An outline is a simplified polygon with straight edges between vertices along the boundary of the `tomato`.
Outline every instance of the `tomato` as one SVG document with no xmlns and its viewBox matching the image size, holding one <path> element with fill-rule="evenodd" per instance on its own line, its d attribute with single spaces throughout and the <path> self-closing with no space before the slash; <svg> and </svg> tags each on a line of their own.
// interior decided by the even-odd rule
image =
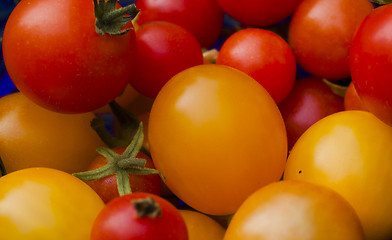
<svg viewBox="0 0 392 240">
<path fill-rule="evenodd" d="M 236 69 L 224 65 L 204 64 L 187 69 L 174 76 L 161 90 L 154 102 L 150 114 L 148 131 L 151 155 L 156 168 L 166 177 L 166 184 L 172 192 L 187 204 L 193 208 L 204 213 L 214 215 L 228 215 L 233 213 L 247 196 L 260 187 L 280 179 L 285 164 L 287 152 L 287 141 L 284 122 L 275 102 L 260 84 L 246 74 Z"/>
<path fill-rule="evenodd" d="M 356 29 L 364 18 L 372 11 L 373 7 L 371 3 L 367 0 L 303 0 L 296 9 L 291 20 L 288 35 L 288 40 L 296 56 L 297 63 L 307 71 L 312 74 L 320 78 L 326 78 L 330 80 L 341 80 L 350 77 L 349 56 L 350 45 Z"/>
<path fill-rule="evenodd" d="M 239 31 L 231 35 L 223 44 L 219 52 L 217 63 L 230 66 L 238 69 L 248 74 L 261 84 L 272 96 L 276 103 L 281 102 L 289 93 L 293 87 L 296 75 L 296 64 L 294 55 L 287 42 L 278 35 L 270 31 L 256 28 L 247 28 Z"/>
<path fill-rule="evenodd" d="M 125 108 L 127 108 L 129 107 L 136 101 L 140 94 L 129 84 L 128 84 L 122 93 L 116 98 L 114 100 L 119 104 Z M 96 114 L 104 114 L 111 113 L 111 110 L 109 104 L 106 105 L 93 111 Z"/>
<path fill-rule="evenodd" d="M 38 104 L 51 110 L 66 113 L 79 113 L 91 111 L 103 106 L 119 95 L 125 88 L 133 74 L 135 66 L 135 34 L 133 30 L 123 35 L 100 35 L 96 31 L 93 0 L 30 0 L 21 2 L 17 5 L 9 17 L 4 31 L 3 42 L 4 61 L 8 72 L 12 80 L 21 92 Z M 132 28 L 132 22 L 127 26 Z"/>
<path fill-rule="evenodd" d="M 392 46 L 389 44 L 392 40 L 392 34 L 390 33 L 392 17 L 392 5 L 386 5 L 377 8 L 363 20 L 354 37 L 350 51 L 350 67 L 352 74 L 352 80 L 356 90 L 366 109 L 373 113 L 388 124 L 392 126 L 392 99 L 391 95 L 392 87 L 392 82 L 390 78 L 392 72 L 391 68 L 392 64 L 392 60 L 390 56 L 392 55 Z"/>
<path fill-rule="evenodd" d="M 252 240 L 256 239 L 271 240 L 277 239 L 282 240 L 296 239 L 329 240 L 335 239 L 356 240 L 365 239 L 362 227 L 358 217 L 351 205 L 341 196 L 331 189 L 317 185 L 299 181 L 283 181 L 267 185 L 254 193 L 244 202 L 235 214 L 232 219 L 223 240 Z"/>
<path fill-rule="evenodd" d="M 392 141 L 392 128 L 384 123 L 372 114 L 364 111 L 343 111 L 326 117 L 313 125 L 300 137 L 289 154 L 284 176 L 285 180 L 295 179 L 314 183 L 330 187 L 347 199 L 357 212 L 364 228 L 366 239 L 392 239 L 392 194 L 390 190 L 392 165 L 392 149 L 390 145 Z"/>
<path fill-rule="evenodd" d="M 48 167 L 58 169 L 70 173 L 86 169 L 90 163 L 97 155 L 95 148 L 105 145 L 90 126 L 90 121 L 95 117 L 93 113 L 73 114 L 70 115 L 53 112 L 43 108 L 35 104 L 28 99 L 21 93 L 17 92 L 0 98 L 0 155 L 8 172 L 30 167 Z"/>
<path fill-rule="evenodd" d="M 352 81 L 350 83 L 347 88 L 346 92 L 344 96 L 344 104 L 345 110 L 366 110 L 366 108 L 364 105 L 364 104 L 358 94 Z"/>
<path fill-rule="evenodd" d="M 216 2 L 217 1 L 205 0 L 166 0 L 162 1 L 150 0 L 136 0 L 135 3 L 137 7 L 141 10 L 136 22 L 140 25 L 150 21 L 166 21 L 174 23 L 183 27 L 193 34 L 199 42 L 202 47 L 207 48 L 211 47 L 218 38 L 221 32 L 223 20 L 223 12 Z"/>
<path fill-rule="evenodd" d="M 180 212 L 186 224 L 187 230 L 188 230 L 189 240 L 222 240 L 225 232 L 225 230 L 222 225 L 221 225 L 210 217 L 202 213 L 191 210 L 183 210 L 179 209 Z"/>
<path fill-rule="evenodd" d="M 188 236 L 187 229 L 184 220 L 178 210 L 170 203 L 164 199 L 152 194 L 144 193 L 132 193 L 117 198 L 108 203 L 101 211 L 97 217 L 94 223 L 91 234 L 91 240 L 135 240 L 139 239 L 158 240 L 187 240 Z"/>
<path fill-rule="evenodd" d="M 240 22 L 246 25 L 255 26 L 267 26 L 272 25 L 290 16 L 297 6 L 302 0 L 288 0 L 284 1 L 284 4 L 279 4 L 273 1 L 265 0 L 243 0 L 239 2 L 238 0 L 216 0 L 220 6 L 224 11 L 226 13 Z"/>
<path fill-rule="evenodd" d="M 129 181 L 131 188 L 132 192 L 147 192 L 155 194 L 160 196 L 161 190 L 161 180 L 159 176 L 155 174 L 149 175 L 139 175 L 129 174 Z M 119 196 L 116 177 L 115 175 L 111 175 L 100 179 L 91 181 L 85 181 L 89 186 L 96 191 L 105 203 L 107 203 L 115 198 Z M 95 159 L 93 160 L 87 170 L 92 170 L 106 165 L 108 161 L 104 156 L 100 155 Z M 150 168 L 154 168 L 154 165 L 150 157 L 143 153 L 139 152 L 136 157 L 145 159 L 146 163 L 145 167 Z M 119 147 L 119 148 L 112 149 L 119 154 L 123 153 L 126 147 Z"/>
<path fill-rule="evenodd" d="M 285 122 L 287 132 L 289 149 L 291 149 L 294 144 L 301 135 L 313 124 L 330 114 L 344 110 L 344 102 L 343 98 L 335 94 L 321 79 L 310 77 L 309 78 L 299 79 L 296 81 L 294 87 L 288 96 L 278 105 Z"/>
<path fill-rule="evenodd" d="M 0 178 L 0 230 L 2 239 L 13 240 L 35 239 L 46 240 L 60 239 L 63 240 L 84 240 L 88 239 L 95 218 L 104 206 L 104 204 L 97 194 L 82 181 L 71 175 L 58 170 L 47 168 L 28 168 L 10 173 Z"/>
<path fill-rule="evenodd" d="M 162 86 L 173 76 L 177 73 L 187 68 L 203 63 L 203 56 L 201 47 L 196 38 L 188 31 L 184 28 L 173 23 L 161 21 L 155 21 L 142 24 L 136 34 L 137 46 L 137 56 L 138 76 L 131 81 L 131 85 L 140 93 L 151 98 L 155 98 Z"/>
</svg>

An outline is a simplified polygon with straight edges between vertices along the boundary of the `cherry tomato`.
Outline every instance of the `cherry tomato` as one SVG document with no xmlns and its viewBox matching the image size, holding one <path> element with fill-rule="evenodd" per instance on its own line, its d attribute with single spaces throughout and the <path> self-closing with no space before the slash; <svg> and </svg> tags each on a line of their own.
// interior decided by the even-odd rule
<svg viewBox="0 0 392 240">
<path fill-rule="evenodd" d="M 260 189 L 254 193 L 245 201 L 234 215 L 224 236 L 224 240 L 252 240 L 256 239 L 271 240 L 309 239 L 316 240 L 331 240 L 335 239 L 356 240 L 365 239 L 360 221 L 355 211 L 349 203 L 340 195 L 329 188 L 300 181 L 281 181 L 279 182 L 270 184 Z"/>
<path fill-rule="evenodd" d="M 123 107 L 126 108 L 130 107 L 136 100 L 139 96 L 140 94 L 129 84 L 128 84 L 122 93 L 116 98 L 114 100 Z M 111 110 L 109 104 L 106 105 L 93 111 L 96 114 L 104 114 L 111 113 Z"/>
<path fill-rule="evenodd" d="M 47 168 L 28 168 L 10 173 L 0 178 L 0 230 L 2 239 L 13 240 L 31 239 L 50 240 L 56 239 L 67 240 L 88 240 L 95 218 L 104 206 L 103 202 L 96 193 L 83 182 L 75 177 L 71 175 L 58 170 Z"/>
<path fill-rule="evenodd" d="M 344 96 L 344 106 L 345 110 L 366 110 L 366 108 L 363 103 L 358 94 L 352 81 L 350 83 L 347 88 L 346 92 Z"/>
<path fill-rule="evenodd" d="M 288 0 L 284 1 L 284 4 L 277 4 L 276 2 L 267 0 L 243 0 L 239 2 L 238 0 L 216 0 L 220 6 L 224 11 L 226 13 L 240 22 L 246 25 L 255 26 L 267 26 L 272 25 L 290 16 L 297 6 L 302 0 Z"/>
<path fill-rule="evenodd" d="M 103 106 L 116 97 L 124 90 L 134 72 L 135 52 L 135 34 L 133 30 L 123 35 L 100 35 L 96 31 L 93 0 L 30 0 L 20 2 L 15 8 L 8 19 L 4 32 L 3 41 L 4 60 L 8 73 L 19 90 L 36 103 L 51 110 L 67 113 L 79 113 L 91 111 Z M 132 22 L 127 26 L 132 28 Z"/>
<path fill-rule="evenodd" d="M 289 154 L 284 176 L 285 180 L 293 179 L 311 182 L 332 188 L 348 200 L 357 212 L 365 231 L 366 239 L 392 239 L 392 194 L 390 190 L 392 165 L 392 149 L 390 145 L 392 141 L 392 128 L 370 113 L 363 111 L 342 111 L 328 116 L 311 126 L 298 140 Z"/>
<path fill-rule="evenodd" d="M 284 101 L 279 104 L 279 108 L 285 122 L 287 132 L 289 149 L 291 149 L 294 144 L 301 135 L 313 124 L 330 114 L 344 110 L 344 102 L 343 98 L 335 94 L 321 79 L 309 77 L 309 78 L 300 79 L 296 81 L 293 89 Z"/>
<path fill-rule="evenodd" d="M 154 102 L 150 113 L 148 133 L 152 158 L 156 167 L 166 178 L 166 183 L 172 192 L 190 206 L 204 213 L 214 215 L 225 215 L 232 214 L 247 196 L 257 189 L 271 182 L 279 180 L 286 161 L 287 151 L 287 142 L 285 126 L 277 105 L 264 88 L 248 75 L 236 69 L 224 65 L 204 64 L 187 69 L 174 76 L 161 90 Z"/>
<path fill-rule="evenodd" d="M 392 71 L 392 60 L 390 56 L 392 55 L 392 48 L 389 42 L 392 41 L 392 35 L 389 29 L 392 27 L 392 5 L 386 5 L 377 8 L 363 20 L 354 37 L 350 51 L 350 67 L 352 74 L 352 80 L 358 94 L 366 109 L 373 113 L 388 124 L 392 126 L 392 82 L 390 78 Z"/>
<path fill-rule="evenodd" d="M 48 167 L 58 169 L 70 173 L 85 170 L 93 159 L 98 155 L 95 150 L 99 146 L 105 145 L 90 126 L 90 121 L 95 117 L 93 113 L 73 114 L 64 114 L 53 112 L 39 106 L 32 102 L 21 93 L 17 92 L 0 98 L 0 155 L 8 172 L 30 167 Z"/>
<path fill-rule="evenodd" d="M 180 212 L 186 224 L 187 230 L 188 230 L 189 240 L 222 240 L 225 233 L 225 228 L 213 219 L 205 214 L 191 210 L 183 210 L 179 209 Z"/>
<path fill-rule="evenodd" d="M 278 35 L 270 31 L 256 28 L 247 28 L 239 31 L 230 36 L 223 44 L 219 52 L 217 63 L 230 66 L 238 69 L 248 74 L 261 84 L 272 96 L 276 103 L 280 102 L 286 97 L 293 87 L 296 75 L 296 64 L 294 55 L 287 42 Z"/>
<path fill-rule="evenodd" d="M 373 7 L 371 3 L 367 0 L 303 0 L 296 9 L 291 20 L 288 35 L 288 40 L 295 54 L 298 64 L 310 73 L 320 78 L 326 78 L 330 80 L 341 80 L 350 77 L 349 56 L 349 49 L 355 31 L 365 17 L 372 11 Z"/>
<path fill-rule="evenodd" d="M 129 181 L 131 188 L 132 192 L 147 192 L 155 194 L 160 196 L 161 190 L 161 180 L 159 176 L 155 174 L 149 175 L 139 175 L 129 174 Z M 95 190 L 105 203 L 107 203 L 117 197 L 119 197 L 119 192 L 118 194 L 116 175 L 111 175 L 100 179 L 86 182 L 91 188 Z M 90 165 L 86 170 L 91 170 L 96 169 L 103 166 L 107 164 L 107 159 L 100 154 Z M 136 157 L 145 159 L 146 163 L 145 167 L 150 168 L 154 168 L 154 165 L 150 157 L 140 151 Z M 119 148 L 112 149 L 119 154 L 123 153 L 126 147 L 119 147 Z"/>
<path fill-rule="evenodd" d="M 188 31 L 184 28 L 173 23 L 161 21 L 154 21 L 143 24 L 136 33 L 137 45 L 137 56 L 138 76 L 131 81 L 131 85 L 140 93 L 151 98 L 155 98 L 159 91 L 166 82 L 177 73 L 187 68 L 203 63 L 203 56 L 201 47 L 196 38 Z"/>
<path fill-rule="evenodd" d="M 179 211 L 168 201 L 155 195 L 146 193 L 132 193 L 117 198 L 108 203 L 101 211 L 97 217 L 94 223 L 91 234 L 91 240 L 135 240 L 139 239 L 158 240 L 188 240 L 188 235 L 185 223 Z"/>
<path fill-rule="evenodd" d="M 202 47 L 207 48 L 211 47 L 218 38 L 221 32 L 223 20 L 223 12 L 216 2 L 217 1 L 205 0 L 166 0 L 162 1 L 150 0 L 136 0 L 135 4 L 141 11 L 136 22 L 140 25 L 150 21 L 166 21 L 174 23 L 183 27 L 193 34 L 199 42 Z"/>
</svg>

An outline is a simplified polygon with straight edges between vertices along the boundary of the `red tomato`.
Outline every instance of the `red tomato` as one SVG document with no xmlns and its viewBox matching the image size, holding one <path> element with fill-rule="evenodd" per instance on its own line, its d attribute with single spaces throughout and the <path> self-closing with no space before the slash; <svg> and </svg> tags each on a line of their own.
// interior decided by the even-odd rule
<svg viewBox="0 0 392 240">
<path fill-rule="evenodd" d="M 131 188 L 132 192 L 147 192 L 155 194 L 160 196 L 161 190 L 161 181 L 160 176 L 156 174 L 146 175 L 139 175 L 129 174 L 129 181 Z M 116 177 L 115 175 L 112 175 L 96 180 L 86 182 L 101 198 L 106 204 L 111 200 L 119 196 Z M 96 169 L 103 166 L 107 164 L 107 159 L 100 154 L 90 165 L 87 170 L 91 170 Z M 150 168 L 154 168 L 154 165 L 150 157 L 143 153 L 139 152 L 136 157 L 145 159 L 146 163 L 145 167 Z M 114 148 L 113 150 L 120 154 L 124 153 L 125 147 Z"/>
<path fill-rule="evenodd" d="M 155 195 L 144 193 L 134 193 L 121 196 L 108 203 L 101 211 L 94 222 L 91 234 L 91 240 L 139 240 L 143 239 L 150 240 L 188 240 L 188 234 L 185 222 L 178 209 L 166 200 Z"/>
<path fill-rule="evenodd" d="M 352 81 L 350 83 L 347 88 L 344 98 L 344 106 L 345 110 L 366 110 L 366 108 L 363 103 L 358 94 Z"/>
<path fill-rule="evenodd" d="M 263 26 L 272 25 L 290 16 L 297 6 L 302 0 L 287 0 L 282 3 L 284 4 L 278 4 L 277 2 L 268 0 L 240 0 L 242 1 L 234 0 L 217 0 L 218 3 L 226 13 L 240 22 L 246 25 L 257 26 Z"/>
<path fill-rule="evenodd" d="M 136 33 L 137 45 L 137 56 L 138 76 L 131 81 L 131 85 L 140 93 L 151 98 L 155 98 L 162 86 L 173 76 L 177 73 L 187 68 L 203 63 L 203 54 L 200 45 L 195 37 L 191 33 L 181 26 L 169 22 L 159 21 L 142 24 Z"/>
<path fill-rule="evenodd" d="M 295 11 L 292 18 L 289 29 L 288 38 L 290 44 L 296 56 L 298 64 L 311 74 L 321 78 L 326 78 L 330 80 L 338 80 L 350 77 L 349 60 L 349 48 L 355 31 L 365 16 L 371 12 L 373 8 L 372 4 L 367 0 L 303 0 Z"/>
<path fill-rule="evenodd" d="M 313 124 L 326 116 L 336 112 L 344 110 L 344 103 L 343 98 L 332 92 L 331 88 L 326 85 L 321 79 L 313 78 L 297 79 L 293 89 L 285 100 L 279 104 L 279 107 L 286 125 L 286 127 L 288 138 L 289 149 L 291 149 L 294 144 L 301 135 Z"/>
<path fill-rule="evenodd" d="M 123 91 L 133 74 L 135 49 L 135 35 L 133 29 L 125 34 L 116 36 L 107 34 L 101 35 L 96 32 L 93 0 L 30 0 L 21 2 L 15 7 L 8 20 L 4 32 L 3 44 L 4 62 L 11 78 L 19 90 L 36 103 L 52 110 L 67 113 L 78 113 L 91 111 L 103 106 L 116 97 Z M 129 22 L 129 27 L 133 26 Z"/>
<path fill-rule="evenodd" d="M 261 84 L 272 96 L 276 103 L 281 102 L 288 94 L 291 90 L 295 81 L 296 71 L 296 64 L 294 55 L 288 44 L 278 35 L 270 31 L 254 28 L 247 28 L 239 31 L 230 36 L 223 44 L 219 52 L 217 63 L 230 66 L 238 69 L 248 74 Z"/>
<path fill-rule="evenodd" d="M 141 25 L 149 21 L 154 21 L 158 20 L 171 22 L 180 25 L 192 33 L 198 40 L 202 47 L 207 48 L 211 47 L 218 38 L 221 32 L 223 20 L 223 12 L 216 2 L 215 0 L 166 0 L 162 1 L 152 0 L 136 0 L 135 4 L 141 10 L 137 22 Z"/>
<path fill-rule="evenodd" d="M 392 45 L 390 44 L 392 40 L 392 5 L 387 5 L 377 8 L 370 14 L 364 20 L 358 29 L 353 40 L 350 52 L 350 67 L 352 74 L 352 80 L 359 96 L 363 102 L 366 109 L 373 113 L 388 124 L 392 126 L 392 83 L 391 79 L 392 71 Z"/>
</svg>

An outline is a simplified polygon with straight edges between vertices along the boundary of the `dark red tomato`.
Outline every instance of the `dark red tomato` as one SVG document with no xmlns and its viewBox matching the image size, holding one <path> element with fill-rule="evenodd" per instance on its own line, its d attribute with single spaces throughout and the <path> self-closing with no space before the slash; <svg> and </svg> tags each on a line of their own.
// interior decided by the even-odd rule
<svg viewBox="0 0 392 240">
<path fill-rule="evenodd" d="M 223 12 L 216 2 L 215 0 L 136 0 L 135 3 L 138 9 L 141 9 L 137 22 L 141 25 L 149 21 L 156 21 L 158 20 L 171 22 L 180 25 L 192 33 L 198 40 L 202 47 L 207 48 L 211 47 L 218 38 L 221 32 L 223 20 Z"/>
<path fill-rule="evenodd" d="M 302 0 L 286 0 L 280 4 L 275 1 L 267 0 L 240 0 L 242 1 L 234 0 L 217 0 L 218 3 L 225 12 L 232 17 L 238 21 L 246 25 L 255 26 L 267 26 L 272 25 L 290 16 L 293 12 L 297 6 Z"/>
<path fill-rule="evenodd" d="M 311 77 L 297 80 L 291 92 L 284 101 L 278 105 L 285 122 L 288 139 L 289 150 L 290 150 L 297 140 L 311 125 L 330 114 L 344 110 L 344 103 L 343 98 L 332 92 L 331 88 L 324 83 L 321 79 L 313 78 Z"/>
<path fill-rule="evenodd" d="M 51 110 L 67 113 L 78 113 L 92 111 L 108 103 L 122 92 L 133 74 L 135 49 L 135 34 L 133 30 L 123 35 L 101 35 L 96 32 L 93 0 L 29 0 L 20 2 L 13 11 L 8 20 L 4 31 L 3 44 L 4 62 L 12 80 L 20 91 L 36 103 Z"/>
<path fill-rule="evenodd" d="M 188 240 L 188 234 L 185 222 L 179 211 L 168 201 L 156 195 L 145 193 L 132 193 L 117 198 L 108 203 L 101 211 L 98 215 L 93 225 L 91 235 L 91 240 L 179 240 Z"/>
<path fill-rule="evenodd" d="M 156 174 L 144 175 L 139 175 L 129 174 L 129 180 L 132 192 L 145 192 L 152 193 L 157 195 L 161 194 L 161 180 L 160 176 Z M 116 177 L 115 175 L 112 175 L 96 180 L 86 182 L 101 198 L 106 204 L 111 200 L 119 196 Z M 101 155 L 98 155 L 90 165 L 87 170 L 91 170 L 96 169 L 103 166 L 107 164 L 107 159 Z M 155 168 L 153 162 L 150 157 L 143 153 L 139 152 L 136 157 L 145 159 L 146 163 L 145 167 L 150 168 Z M 120 154 L 124 153 L 125 147 L 114 148 L 113 150 Z"/>
<path fill-rule="evenodd" d="M 392 4 L 376 8 L 376 9 L 364 19 L 353 39 L 350 54 L 350 67 L 352 74 L 352 80 L 356 90 L 364 104 L 366 109 L 373 113 L 386 123 L 392 125 L 392 61 L 392 47 L 391 43 L 392 39 Z"/>
<path fill-rule="evenodd" d="M 361 110 L 366 111 L 366 109 L 356 90 L 354 85 L 351 81 L 347 88 L 346 92 L 344 96 L 344 104 L 345 110 Z"/>
<path fill-rule="evenodd" d="M 356 29 L 364 18 L 367 15 L 372 11 L 373 7 L 371 3 L 367 0 L 303 0 L 295 11 L 292 18 L 289 29 L 288 40 L 296 56 L 297 63 L 308 72 L 317 77 L 336 81 L 350 77 L 349 60 L 349 48 Z"/>
<path fill-rule="evenodd" d="M 203 54 L 200 45 L 194 36 L 184 28 L 176 24 L 162 21 L 151 21 L 140 26 L 136 33 L 137 44 L 138 72 L 138 76 L 131 81 L 131 85 L 140 93 L 151 98 L 155 98 L 159 91 L 170 78 L 179 72 L 187 68 L 203 63 Z"/>
<path fill-rule="evenodd" d="M 218 55 L 217 62 L 219 64 L 230 66 L 240 70 L 251 76 L 265 88 L 277 103 L 281 102 L 289 93 L 293 86 L 296 74 L 296 64 L 294 54 L 289 46 L 279 35 L 267 30 L 255 28 L 247 28 L 239 31 L 230 36 L 223 44 Z"/>
</svg>

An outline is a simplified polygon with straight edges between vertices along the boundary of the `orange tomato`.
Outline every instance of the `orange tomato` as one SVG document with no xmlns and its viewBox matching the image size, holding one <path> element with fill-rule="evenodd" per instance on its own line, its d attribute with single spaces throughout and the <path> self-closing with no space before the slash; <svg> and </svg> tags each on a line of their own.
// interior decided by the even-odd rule
<svg viewBox="0 0 392 240">
<path fill-rule="evenodd" d="M 190 210 L 185 210 L 179 209 L 180 212 L 185 221 L 186 227 L 187 227 L 189 240 L 222 240 L 225 232 L 224 227 L 210 217 L 202 213 Z"/>
</svg>

